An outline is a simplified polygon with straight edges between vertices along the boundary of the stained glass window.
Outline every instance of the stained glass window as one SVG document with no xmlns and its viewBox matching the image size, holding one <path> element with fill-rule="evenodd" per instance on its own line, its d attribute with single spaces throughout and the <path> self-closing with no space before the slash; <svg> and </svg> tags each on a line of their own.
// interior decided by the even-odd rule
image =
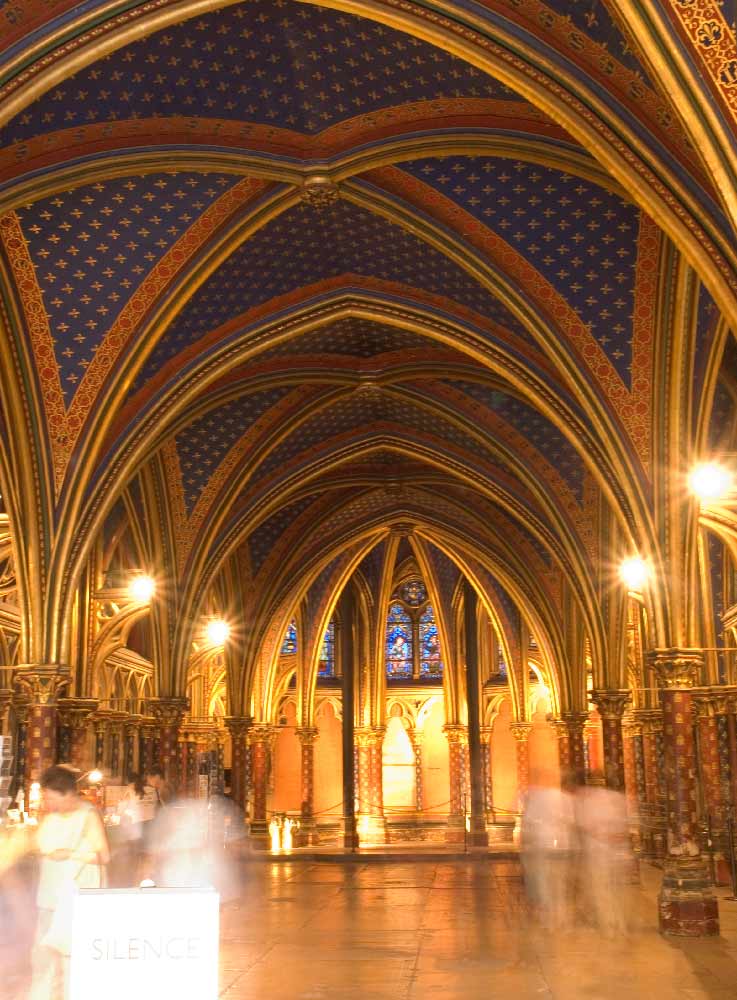
<svg viewBox="0 0 737 1000">
<path fill-rule="evenodd" d="M 321 650 L 318 668 L 318 677 L 331 677 L 335 676 L 335 631 L 334 622 L 331 620 L 325 633 Z"/>
<path fill-rule="evenodd" d="M 420 644 L 420 653 L 421 659 L 420 663 L 421 677 L 442 677 L 443 666 L 438 631 L 432 606 L 428 604 L 420 618 L 419 632 Z"/>
<path fill-rule="evenodd" d="M 396 603 L 390 606 L 387 622 L 386 639 L 386 669 L 388 678 L 405 677 L 412 677 L 413 668 L 412 622 L 411 618 L 400 604 Z"/>
<path fill-rule="evenodd" d="M 422 582 L 418 580 L 413 580 L 404 584 L 399 591 L 399 596 L 404 603 L 412 607 L 418 607 L 427 600 L 427 595 L 426 590 Z"/>
<path fill-rule="evenodd" d="M 294 655 L 297 651 L 297 630 L 295 622 L 291 622 L 286 631 L 281 650 L 281 655 Z"/>
</svg>

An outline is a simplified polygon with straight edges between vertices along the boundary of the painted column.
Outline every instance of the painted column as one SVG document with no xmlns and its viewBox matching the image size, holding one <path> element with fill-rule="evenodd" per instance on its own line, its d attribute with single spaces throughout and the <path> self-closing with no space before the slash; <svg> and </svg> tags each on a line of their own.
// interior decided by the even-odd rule
<svg viewBox="0 0 737 1000">
<path fill-rule="evenodd" d="M 140 773 L 140 762 L 136 756 L 137 749 L 140 745 L 140 732 L 142 717 L 137 715 L 128 716 L 123 728 L 123 737 L 124 741 L 123 750 L 123 764 L 122 764 L 124 780 L 127 782 L 129 776 L 136 773 Z"/>
<path fill-rule="evenodd" d="M 246 717 L 226 717 L 225 722 L 231 741 L 231 794 L 234 801 L 246 812 L 248 803 L 247 752 L 248 736 L 251 720 Z"/>
<path fill-rule="evenodd" d="M 711 845 L 710 865 L 713 860 L 713 876 L 716 884 L 725 885 L 730 883 L 730 868 L 727 852 L 727 810 L 723 795 L 719 743 L 718 715 L 724 715 L 726 708 L 726 696 L 718 689 L 697 691 L 693 692 L 693 707 L 698 729 L 699 770 L 702 786 L 704 817 L 710 833 Z"/>
<path fill-rule="evenodd" d="M 515 722 L 510 725 L 510 731 L 516 742 L 516 752 L 518 799 L 517 806 L 518 812 L 522 814 L 526 804 L 529 788 L 529 736 L 532 729 L 532 724 L 528 722 Z"/>
<path fill-rule="evenodd" d="M 143 777 L 151 773 L 152 766 L 155 766 L 155 742 L 157 735 L 157 728 L 156 723 L 153 717 L 148 716 L 142 718 L 140 727 L 139 748 L 139 765 L 140 771 Z"/>
<path fill-rule="evenodd" d="M 564 721 L 560 719 L 556 719 L 551 721 L 558 740 L 558 748 L 561 788 L 570 788 L 571 760 L 570 736 L 568 727 Z"/>
<path fill-rule="evenodd" d="M 658 750 L 658 736 L 662 734 L 662 714 L 659 709 L 638 710 L 634 715 L 642 727 L 642 751 L 645 787 L 645 800 L 640 809 L 643 856 L 649 858 L 662 858 L 665 854 L 665 841 L 664 818 L 661 800 L 660 764 Z"/>
<path fill-rule="evenodd" d="M 25 694 L 15 692 L 13 700 L 13 710 L 16 725 L 15 742 L 15 757 L 14 768 L 15 784 L 18 789 L 22 788 L 27 801 L 26 771 L 28 724 L 28 700 Z"/>
<path fill-rule="evenodd" d="M 249 742 L 251 750 L 251 759 L 253 790 L 253 814 L 250 825 L 250 833 L 253 846 L 259 848 L 268 848 L 270 843 L 268 826 L 267 805 L 268 786 L 270 767 L 270 754 L 273 735 L 272 727 L 262 724 L 254 724 L 249 729 Z"/>
<path fill-rule="evenodd" d="M 423 763 L 422 754 L 422 749 L 424 734 L 422 730 L 413 729 L 409 732 L 414 754 L 415 780 L 415 807 L 417 815 L 417 819 L 421 821 L 424 808 Z"/>
<path fill-rule="evenodd" d="M 95 746 L 94 763 L 96 768 L 102 770 L 106 769 L 108 762 L 107 748 L 108 744 L 109 712 L 104 709 L 98 709 L 94 718 Z"/>
<path fill-rule="evenodd" d="M 301 813 L 300 828 L 297 839 L 298 846 L 309 846 L 318 843 L 317 825 L 314 814 L 314 777 L 315 743 L 318 737 L 318 729 L 313 727 L 301 727 L 296 730 L 301 749 Z"/>
<path fill-rule="evenodd" d="M 0 688 L 0 735 L 10 736 L 10 708 L 13 702 L 14 692 L 12 688 Z"/>
<path fill-rule="evenodd" d="M 625 780 L 625 794 L 629 827 L 635 851 L 639 855 L 641 851 L 640 820 L 639 807 L 641 761 L 641 727 L 630 719 L 623 723 L 623 749 Z M 640 757 L 639 762 L 637 743 L 639 737 L 640 743 Z M 644 771 L 642 777 L 642 791 L 644 797 Z"/>
<path fill-rule="evenodd" d="M 85 772 L 91 768 L 91 762 L 88 758 L 88 737 L 91 718 L 99 703 L 94 699 L 70 698 L 59 698 L 60 721 L 69 730 L 69 748 L 68 761 L 72 766 L 80 771 Z"/>
<path fill-rule="evenodd" d="M 125 783 L 126 777 L 123 767 L 124 731 L 124 727 L 128 717 L 127 713 L 117 712 L 112 713 L 110 721 L 110 772 L 113 777 L 119 780 L 119 783 Z"/>
<path fill-rule="evenodd" d="M 483 770 L 484 802 L 487 824 L 495 822 L 493 802 L 493 779 L 492 756 L 492 728 L 484 725 L 481 729 L 482 761 Z"/>
<path fill-rule="evenodd" d="M 568 767 L 564 781 L 564 786 L 569 788 L 581 786 L 586 783 L 586 761 L 584 743 L 584 729 L 588 720 L 588 713 L 563 713 L 562 719 L 568 731 Z"/>
<path fill-rule="evenodd" d="M 179 697 L 151 699 L 149 706 L 159 732 L 159 764 L 164 774 L 165 779 L 175 790 L 179 788 L 178 754 L 179 730 L 188 706 L 187 698 Z"/>
<path fill-rule="evenodd" d="M 597 706 L 602 723 L 602 729 L 604 753 L 604 775 L 607 788 L 624 793 L 626 785 L 625 776 L 624 743 L 622 725 L 622 717 L 631 697 L 630 692 L 623 690 L 602 690 L 593 693 L 593 700 Z"/>
<path fill-rule="evenodd" d="M 376 727 L 355 729 L 354 736 L 357 753 L 358 791 L 359 811 L 357 826 L 360 845 L 378 845 L 386 843 L 386 825 L 383 807 L 383 742 L 385 729 Z"/>
<path fill-rule="evenodd" d="M 666 809 L 667 845 L 663 877 L 659 898 L 660 932 L 680 936 L 710 936 L 719 934 L 719 924 L 717 902 L 709 886 L 709 875 L 706 862 L 700 851 L 693 737 L 693 689 L 696 678 L 703 664 L 703 654 L 700 650 L 662 649 L 651 652 L 648 657 L 657 674 L 661 687 L 661 700 L 663 715 L 663 746 L 665 765 L 667 805 Z"/>
<path fill-rule="evenodd" d="M 25 782 L 27 789 L 32 782 L 37 782 L 45 770 L 56 762 L 56 753 L 58 730 L 58 709 L 57 700 L 61 692 L 70 682 L 69 674 L 54 668 L 40 669 L 20 668 L 15 675 L 15 681 L 28 697 L 27 735 Z"/>
<path fill-rule="evenodd" d="M 448 724 L 443 729 L 449 744 L 449 774 L 450 794 L 449 813 L 447 822 L 446 839 L 448 843 L 463 843 L 465 839 L 465 814 L 466 810 L 465 793 L 465 755 L 467 743 L 467 734 L 464 726 Z"/>
</svg>

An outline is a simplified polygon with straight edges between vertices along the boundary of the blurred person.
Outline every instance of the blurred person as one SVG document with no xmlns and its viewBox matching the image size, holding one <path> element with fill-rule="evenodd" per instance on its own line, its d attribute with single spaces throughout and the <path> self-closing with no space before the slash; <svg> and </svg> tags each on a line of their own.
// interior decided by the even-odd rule
<svg viewBox="0 0 737 1000">
<path fill-rule="evenodd" d="M 580 880 L 581 900 L 587 917 L 606 937 L 620 935 L 626 932 L 626 921 L 623 892 L 625 881 L 629 836 L 627 824 L 625 797 L 622 793 L 602 787 L 588 786 L 577 790 L 576 811 L 581 846 L 580 865 Z"/>
<path fill-rule="evenodd" d="M 155 802 L 155 811 L 157 812 L 163 807 L 170 805 L 174 799 L 174 793 L 172 788 L 165 778 L 163 771 L 160 767 L 153 767 L 146 772 L 146 785 L 153 790 L 153 795 Z"/>
<path fill-rule="evenodd" d="M 105 867 L 109 860 L 109 851 L 103 823 L 96 809 L 81 798 L 78 792 L 76 772 L 65 766 L 53 766 L 43 773 L 41 780 L 44 813 L 38 829 L 37 848 L 41 860 L 37 894 L 38 920 L 32 956 L 32 979 L 29 1000 L 60 1000 L 65 996 L 69 957 L 71 950 L 71 914 L 73 895 L 76 888 L 100 888 L 104 885 Z"/>
<path fill-rule="evenodd" d="M 555 788 L 533 787 L 529 790 L 526 806 L 522 816 L 520 846 L 525 887 L 534 915 L 548 927 L 562 928 L 571 924 L 575 874 L 575 853 L 577 842 L 573 801 L 567 792 Z"/>
<path fill-rule="evenodd" d="M 146 789 L 142 777 L 136 773 L 128 776 L 127 787 L 116 807 L 116 814 L 119 820 L 116 830 L 117 848 L 115 852 L 118 872 L 118 883 L 125 885 L 137 885 L 140 881 L 139 872 L 142 860 L 144 823 L 149 815 L 148 808 L 145 798 Z M 150 818 L 154 815 L 151 811 Z"/>
</svg>

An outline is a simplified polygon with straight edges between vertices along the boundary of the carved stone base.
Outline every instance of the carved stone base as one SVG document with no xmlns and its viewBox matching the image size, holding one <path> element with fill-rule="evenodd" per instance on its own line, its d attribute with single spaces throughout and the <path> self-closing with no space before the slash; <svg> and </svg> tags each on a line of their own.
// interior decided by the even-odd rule
<svg viewBox="0 0 737 1000">
<path fill-rule="evenodd" d="M 317 825 L 314 820 L 301 819 L 300 826 L 294 837 L 294 847 L 301 847 L 316 846 L 319 842 L 319 835 Z"/>
<path fill-rule="evenodd" d="M 489 839 L 486 827 L 485 817 L 471 817 L 470 824 L 470 829 L 467 842 L 472 847 L 481 847 L 486 848 L 489 844 Z"/>
<path fill-rule="evenodd" d="M 465 816 L 457 816 L 448 816 L 445 840 L 449 844 L 462 844 L 466 842 Z"/>
<path fill-rule="evenodd" d="M 255 820 L 251 822 L 249 833 L 251 847 L 255 850 L 269 850 L 271 846 L 271 840 L 268 823 L 264 821 Z"/>
<path fill-rule="evenodd" d="M 658 898 L 660 932 L 669 935 L 690 937 L 713 936 L 719 935 L 719 921 L 717 900 L 706 884 L 706 874 L 702 859 L 693 863 L 670 860 L 666 862 L 662 886 Z"/>
</svg>

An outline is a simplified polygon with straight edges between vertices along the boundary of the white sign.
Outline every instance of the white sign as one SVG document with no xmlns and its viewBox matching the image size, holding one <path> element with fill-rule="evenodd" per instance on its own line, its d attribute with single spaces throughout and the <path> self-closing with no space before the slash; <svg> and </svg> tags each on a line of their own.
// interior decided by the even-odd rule
<svg viewBox="0 0 737 1000">
<path fill-rule="evenodd" d="M 178 1000 L 218 1000 L 219 896 L 214 889 L 148 889 L 81 890 L 74 898 L 69 1000 L 150 1000 L 173 996 Z"/>
</svg>

